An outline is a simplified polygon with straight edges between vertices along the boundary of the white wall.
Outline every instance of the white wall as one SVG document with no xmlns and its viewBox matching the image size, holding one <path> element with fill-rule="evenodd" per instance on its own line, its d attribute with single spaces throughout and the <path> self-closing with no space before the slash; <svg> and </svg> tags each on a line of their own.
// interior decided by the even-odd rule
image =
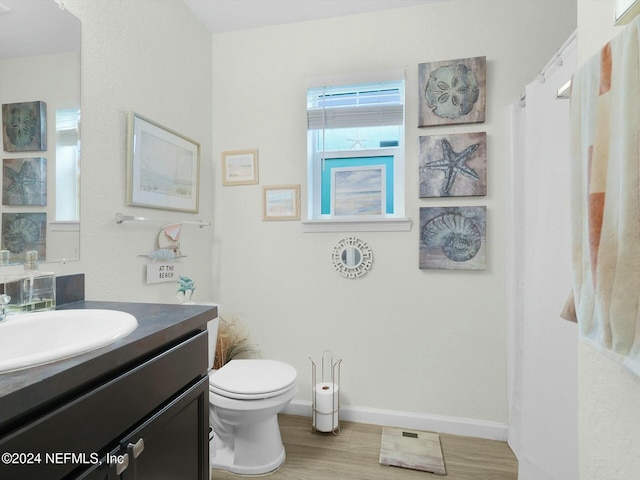
<svg viewBox="0 0 640 480">
<path fill-rule="evenodd" d="M 82 49 L 81 53 L 82 89 L 81 230 L 81 261 L 66 267 L 86 273 L 87 298 L 132 301 L 176 303 L 177 283 L 145 284 L 145 259 L 138 256 L 154 249 L 156 238 L 163 224 L 179 220 L 212 220 L 211 113 L 211 35 L 181 0 L 156 1 L 152 0 L 65 0 L 66 7 L 82 20 Z M 200 211 L 199 215 L 125 206 L 127 113 L 130 109 L 201 143 L 201 178 Z M 185 225 L 181 239 L 184 261 L 184 273 L 196 280 L 195 300 L 209 300 L 211 296 L 211 246 L 213 229 Z M 157 223 L 135 223 L 115 224 L 116 212 L 153 218 Z"/>
<path fill-rule="evenodd" d="M 620 480 L 637 480 L 640 470 L 640 458 L 637 454 L 640 444 L 640 380 L 619 365 L 585 345 L 581 345 L 579 351 L 579 410 L 580 476 L 581 480 L 593 480 L 605 478 Z M 620 31 L 621 27 L 613 27 L 613 0 L 578 0 L 578 58 L 580 65 L 593 55 L 598 54 L 601 47 Z"/>
<path fill-rule="evenodd" d="M 507 423 L 506 380 L 506 220 L 508 193 L 504 107 L 519 97 L 524 87 L 575 28 L 575 2 L 503 1 L 453 1 L 378 13 L 213 35 L 213 118 L 215 175 L 214 292 L 224 318 L 240 312 L 263 356 L 287 361 L 299 369 L 299 402 L 310 400 L 310 355 L 317 360 L 327 347 L 342 357 L 342 402 L 351 406 L 484 421 L 503 426 Z M 339 233 L 303 233 L 299 222 L 262 222 L 261 217 L 261 186 L 222 187 L 220 177 L 220 151 L 259 148 L 260 185 L 301 183 L 304 213 L 306 209 L 306 148 L 305 89 L 307 77 L 405 68 L 407 81 L 406 176 L 406 212 L 414 224 L 410 233 L 358 233 L 373 248 L 374 264 L 370 273 L 358 280 L 346 280 L 333 271 L 330 259 L 332 247 L 343 235 Z M 417 129 L 417 69 L 418 63 L 482 55 L 487 57 L 488 100 L 485 124 Z M 422 135 L 477 131 L 488 132 L 488 197 L 418 200 L 417 161 L 418 137 Z M 442 271 L 418 269 L 419 207 L 431 205 L 486 205 L 488 209 L 488 269 L 484 271 Z"/>
</svg>

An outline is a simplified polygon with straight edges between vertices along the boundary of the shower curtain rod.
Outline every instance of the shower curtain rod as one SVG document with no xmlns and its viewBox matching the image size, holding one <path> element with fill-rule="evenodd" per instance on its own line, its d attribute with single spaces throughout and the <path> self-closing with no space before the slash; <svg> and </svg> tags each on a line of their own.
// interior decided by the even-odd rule
<svg viewBox="0 0 640 480">
<path fill-rule="evenodd" d="M 577 30 L 575 30 L 552 57 L 548 62 L 539 72 L 536 78 L 543 84 L 546 80 L 546 75 L 549 69 L 554 65 L 562 66 L 563 62 L 561 57 L 566 49 L 576 38 L 577 34 Z M 571 82 L 570 80 L 557 91 L 556 98 L 561 99 L 569 98 Z M 524 91 L 520 97 L 518 104 L 523 108 L 526 104 L 526 94 Z"/>
<path fill-rule="evenodd" d="M 543 83 L 546 79 L 546 74 L 549 69 L 554 65 L 562 66 L 562 61 L 561 57 L 564 52 L 569 45 L 575 40 L 577 33 L 576 29 L 569 37 L 558 50 L 545 66 L 540 71 L 537 78 Z"/>
</svg>

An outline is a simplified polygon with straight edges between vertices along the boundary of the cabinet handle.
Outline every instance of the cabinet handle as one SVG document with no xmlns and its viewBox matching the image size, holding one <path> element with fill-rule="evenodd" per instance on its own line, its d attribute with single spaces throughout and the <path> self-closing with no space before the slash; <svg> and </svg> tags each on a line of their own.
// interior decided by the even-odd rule
<svg viewBox="0 0 640 480">
<path fill-rule="evenodd" d="M 122 457 L 122 462 L 112 461 L 111 465 L 114 466 L 115 464 L 115 470 L 116 476 L 120 475 L 128 468 L 129 464 L 129 457 L 128 453 L 125 453 Z"/>
<path fill-rule="evenodd" d="M 143 438 L 141 438 L 134 444 L 135 443 L 130 443 L 127 445 L 127 449 L 132 455 L 134 459 L 138 457 L 144 450 L 144 442 Z"/>
</svg>

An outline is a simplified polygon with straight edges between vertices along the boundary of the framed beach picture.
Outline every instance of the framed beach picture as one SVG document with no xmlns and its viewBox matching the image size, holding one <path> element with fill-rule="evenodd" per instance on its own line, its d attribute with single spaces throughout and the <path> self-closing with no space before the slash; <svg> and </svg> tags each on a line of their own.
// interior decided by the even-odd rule
<svg viewBox="0 0 640 480">
<path fill-rule="evenodd" d="M 338 167 L 331 170 L 332 177 L 331 182 L 331 215 L 337 217 L 364 216 L 384 216 L 386 212 L 386 165 L 369 165 L 368 166 Z"/>
<path fill-rule="evenodd" d="M 267 221 L 274 220 L 300 220 L 300 185 L 280 185 L 278 186 L 263 186 L 263 220 Z"/>
<path fill-rule="evenodd" d="M 249 150 L 226 151 L 222 153 L 222 182 L 224 186 L 258 184 L 258 149 L 247 149 Z"/>
<path fill-rule="evenodd" d="M 129 117 L 129 144 L 127 162 L 127 205 L 197 213 L 199 209 L 199 180 L 200 144 L 176 132 L 158 124 L 131 111 Z"/>
</svg>

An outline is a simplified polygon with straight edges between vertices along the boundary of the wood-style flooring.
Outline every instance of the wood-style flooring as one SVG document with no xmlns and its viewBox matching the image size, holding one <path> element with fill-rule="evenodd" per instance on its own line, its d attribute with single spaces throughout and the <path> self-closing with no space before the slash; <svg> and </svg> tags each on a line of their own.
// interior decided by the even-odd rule
<svg viewBox="0 0 640 480">
<path fill-rule="evenodd" d="M 383 466 L 378 463 L 382 430 L 381 426 L 341 421 L 341 435 L 311 433 L 311 418 L 280 414 L 279 419 L 280 429 L 287 456 L 286 462 L 279 470 L 268 475 L 268 480 L 421 480 L 430 479 L 453 480 L 517 480 L 517 460 L 505 442 L 442 434 L 440 436 L 447 474 L 445 476 L 395 467 Z M 238 476 L 219 470 L 213 470 L 213 480 L 238 479 Z"/>
</svg>

